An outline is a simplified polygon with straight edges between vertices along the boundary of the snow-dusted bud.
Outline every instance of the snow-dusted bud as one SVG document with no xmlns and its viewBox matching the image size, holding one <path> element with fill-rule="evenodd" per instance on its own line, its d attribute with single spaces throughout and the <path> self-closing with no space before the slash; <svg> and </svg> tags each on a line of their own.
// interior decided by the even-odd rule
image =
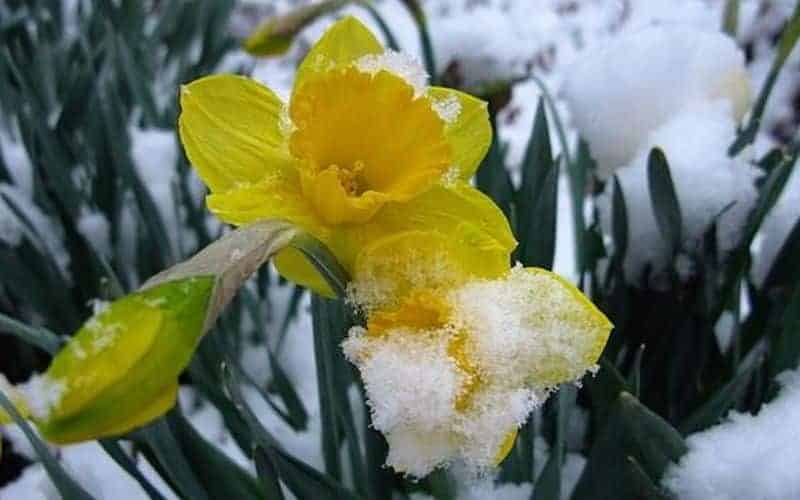
<svg viewBox="0 0 800 500">
<path fill-rule="evenodd" d="M 571 112 L 573 122 L 582 136 L 589 142 L 592 154 L 598 163 L 598 175 L 604 178 L 634 159 L 651 133 L 688 109 L 714 101 L 725 101 L 731 118 L 740 120 L 748 107 L 750 96 L 749 82 L 743 53 L 732 39 L 721 33 L 703 31 L 689 26 L 664 25 L 650 27 L 614 38 L 603 44 L 587 49 L 567 72 L 562 92 Z"/>
<path fill-rule="evenodd" d="M 192 258 L 154 277 L 139 290 L 109 304 L 88 320 L 55 357 L 46 372 L 13 389 L 0 379 L 0 390 L 7 394 L 22 415 L 32 420 L 46 439 L 55 443 L 68 443 L 124 434 L 151 421 L 169 410 L 175 403 L 178 387 L 178 377 L 188 364 L 203 334 L 208 331 L 245 280 L 273 254 L 287 245 L 296 232 L 286 224 L 273 220 L 242 227 L 212 244 Z M 0 423 L 8 423 L 7 415 L 0 413 Z"/>
</svg>

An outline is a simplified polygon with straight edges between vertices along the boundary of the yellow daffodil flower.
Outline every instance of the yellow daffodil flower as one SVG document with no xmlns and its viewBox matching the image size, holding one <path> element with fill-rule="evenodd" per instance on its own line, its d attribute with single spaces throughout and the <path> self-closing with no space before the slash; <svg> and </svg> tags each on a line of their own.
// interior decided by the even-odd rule
<svg viewBox="0 0 800 500">
<path fill-rule="evenodd" d="M 512 450 L 517 428 L 525 422 L 530 412 L 545 401 L 550 391 L 562 383 L 579 380 L 598 360 L 613 325 L 575 286 L 551 272 L 536 268 L 510 268 L 492 278 L 479 279 L 462 270 L 472 263 L 446 246 L 413 247 L 423 237 L 409 233 L 374 242 L 359 258 L 355 269 L 352 302 L 366 305 L 369 314 L 366 328 L 354 327 L 343 345 L 346 356 L 359 367 L 372 408 L 373 426 L 384 433 L 390 446 L 387 462 L 399 471 L 420 477 L 457 458 L 476 468 L 495 466 Z"/>
<path fill-rule="evenodd" d="M 181 88 L 180 134 L 187 156 L 211 192 L 207 199 L 208 208 L 225 222 L 238 225 L 264 219 L 283 219 L 310 233 L 329 247 L 345 269 L 352 272 L 358 253 L 368 242 L 399 232 L 422 230 L 436 239 L 480 241 L 480 245 L 462 251 L 475 261 L 487 261 L 482 252 L 488 252 L 488 262 L 476 268 L 477 273 L 507 259 L 515 243 L 505 218 L 489 199 L 468 185 L 492 138 L 485 103 L 459 91 L 426 86 L 426 75 L 416 62 L 401 54 L 385 50 L 372 33 L 353 17 L 347 17 L 334 24 L 312 48 L 299 68 L 289 103 L 285 104 L 274 92 L 245 76 L 217 75 L 201 78 Z M 276 266 L 284 276 L 331 297 L 330 288 L 296 249 L 286 249 L 276 257 Z"/>
</svg>

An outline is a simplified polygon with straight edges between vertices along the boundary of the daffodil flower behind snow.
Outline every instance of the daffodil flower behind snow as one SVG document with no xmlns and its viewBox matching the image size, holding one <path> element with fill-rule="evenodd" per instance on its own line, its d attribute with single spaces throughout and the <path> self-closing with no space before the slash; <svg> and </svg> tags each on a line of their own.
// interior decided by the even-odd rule
<svg viewBox="0 0 800 500">
<path fill-rule="evenodd" d="M 353 301 L 369 307 L 368 326 L 352 328 L 343 346 L 346 356 L 359 368 L 369 399 L 374 427 L 384 433 L 390 446 L 387 462 L 397 470 L 422 478 L 437 467 L 459 460 L 476 469 L 496 466 L 511 450 L 517 430 L 558 384 L 577 380 L 594 367 L 610 333 L 611 323 L 578 289 L 555 274 L 542 269 L 514 267 L 491 279 L 479 279 L 461 271 L 474 264 L 445 245 L 420 247 L 413 244 L 423 239 L 421 234 L 408 233 L 377 242 L 359 256 L 351 289 Z"/>
<path fill-rule="evenodd" d="M 263 219 L 282 219 L 297 225 L 327 245 L 347 271 L 351 271 L 361 247 L 383 235 L 417 229 L 481 244 L 471 247 L 477 256 L 486 251 L 502 263 L 516 243 L 502 214 L 486 197 L 468 185 L 492 138 L 485 102 L 454 90 L 426 86 L 426 76 L 419 64 L 403 54 L 385 50 L 370 31 L 350 16 L 335 23 L 311 49 L 299 68 L 288 105 L 266 87 L 244 76 L 211 75 L 184 86 L 181 93 L 180 135 L 188 157 L 212 193 L 206 198 L 209 209 L 226 222 L 239 225 Z M 276 257 L 276 266 L 284 276 L 330 296 L 330 289 L 296 249 L 286 249 Z"/>
</svg>

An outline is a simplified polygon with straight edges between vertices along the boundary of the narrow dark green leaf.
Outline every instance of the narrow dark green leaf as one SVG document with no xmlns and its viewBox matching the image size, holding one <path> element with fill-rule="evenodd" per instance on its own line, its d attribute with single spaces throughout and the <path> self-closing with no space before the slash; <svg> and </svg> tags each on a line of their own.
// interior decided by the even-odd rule
<svg viewBox="0 0 800 500">
<path fill-rule="evenodd" d="M 241 382 L 233 365 L 227 362 L 223 368 L 223 380 L 227 392 L 244 419 L 250 427 L 257 445 L 264 450 L 266 456 L 272 463 L 280 478 L 297 498 L 308 499 L 326 498 L 348 500 L 354 500 L 358 498 L 329 476 L 323 475 L 307 464 L 287 454 L 281 447 L 277 440 L 263 427 L 242 396 L 240 388 Z"/>
<path fill-rule="evenodd" d="M 544 100 L 540 99 L 535 116 L 533 128 L 526 149 L 523 161 L 521 165 L 522 179 L 519 190 L 515 195 L 515 200 L 517 211 L 517 235 L 520 242 L 520 256 L 535 259 L 540 259 L 545 257 L 542 252 L 542 248 L 536 248 L 537 244 L 535 235 L 542 234 L 541 238 L 554 240 L 555 234 L 542 235 L 548 230 L 537 224 L 539 215 L 536 210 L 543 205 L 540 199 L 544 195 L 545 183 L 548 176 L 555 166 L 552 155 L 546 109 Z M 526 265 L 536 265 L 521 258 L 521 262 Z M 541 240 L 539 246 L 545 243 Z"/>
<path fill-rule="evenodd" d="M 200 480 L 195 474 L 166 418 L 162 418 L 136 432 L 152 454 L 155 460 L 153 465 L 160 469 L 175 489 L 184 497 L 199 500 L 208 500 L 209 497 Z"/>
<path fill-rule="evenodd" d="M 800 218 L 795 223 L 792 229 L 785 239 L 779 252 L 772 264 L 763 285 L 763 289 L 769 289 L 780 286 L 790 286 L 796 283 L 800 280 L 800 261 L 797 257 L 800 253 Z"/>
<path fill-rule="evenodd" d="M 495 111 L 490 107 L 489 112 L 491 126 L 493 131 L 491 144 L 487 154 L 482 161 L 476 173 L 475 181 L 477 188 L 491 198 L 513 224 L 512 204 L 514 196 L 514 191 L 510 176 L 504 162 L 504 156 L 500 146 L 499 137 L 496 123 L 497 119 Z"/>
<path fill-rule="evenodd" d="M 748 385 L 751 381 L 754 371 L 761 367 L 763 358 L 759 358 L 757 362 L 748 367 L 742 367 L 734 377 L 714 394 L 699 408 L 692 413 L 680 426 L 681 433 L 685 435 L 704 430 L 718 423 L 723 417 L 743 396 Z"/>
<path fill-rule="evenodd" d="M 628 472 L 627 477 L 631 478 L 631 488 L 634 493 L 634 498 L 638 500 L 670 500 L 670 496 L 666 493 L 649 478 L 647 474 L 642 468 L 635 458 L 629 456 L 627 459 L 627 468 Z"/>
<path fill-rule="evenodd" d="M 155 488 L 139 470 L 136 464 L 122 448 L 117 440 L 103 439 L 98 442 L 109 456 L 139 484 L 151 500 L 166 500 L 164 496 Z"/>
<path fill-rule="evenodd" d="M 687 450 L 686 445 L 678 432 L 659 416 L 649 410 L 630 394 L 623 392 L 620 396 L 611 413 L 606 424 L 592 446 L 586 466 L 579 480 L 572 498 L 576 500 L 590 499 L 595 500 L 607 500 L 634 499 L 641 481 L 631 475 L 630 458 L 634 459 L 653 484 L 659 484 L 663 473 L 669 464 L 676 463 Z"/>
<path fill-rule="evenodd" d="M 341 298 L 346 297 L 346 289 L 350 279 L 347 272 L 338 262 L 333 254 L 317 239 L 307 233 L 301 233 L 293 238 L 290 245 L 303 253 L 326 280 L 333 291 Z"/>
<path fill-rule="evenodd" d="M 775 58 L 750 114 L 749 120 L 746 126 L 742 129 L 729 150 L 729 154 L 733 156 L 739 153 L 754 140 L 760 127 L 763 114 L 769 97 L 782 68 L 800 37 L 800 2 L 795 7 L 794 12 L 784 28 L 777 45 Z"/>
<path fill-rule="evenodd" d="M 270 500 L 284 500 L 285 497 L 281 488 L 277 471 L 272 459 L 268 456 L 268 452 L 261 446 L 255 446 L 253 453 L 253 458 L 258 476 L 262 485 L 265 499 Z"/>
<path fill-rule="evenodd" d="M 305 430 L 307 426 L 308 415 L 304 406 L 292 383 L 285 373 L 278 359 L 271 352 L 268 353 L 270 360 L 270 367 L 273 376 L 268 387 L 269 391 L 274 392 L 280 396 L 287 410 L 289 419 L 289 423 L 295 430 Z"/>
<path fill-rule="evenodd" d="M 556 397 L 557 399 L 555 421 L 555 435 L 550 450 L 550 454 L 544 468 L 536 482 L 534 490 L 531 496 L 531 500 L 539 500 L 560 499 L 562 495 L 562 485 L 561 470 L 564 457 L 566 429 L 570 416 L 570 412 L 575 403 L 577 395 L 577 388 L 571 384 L 562 384 Z"/>
<path fill-rule="evenodd" d="M 612 202 L 612 236 L 614 240 L 614 250 L 617 261 L 621 264 L 624 260 L 628 246 L 628 230 L 627 211 L 626 204 L 623 192 L 617 176 L 614 176 L 613 180 L 614 184 Z"/>
<path fill-rule="evenodd" d="M 61 349 L 62 343 L 61 339 L 55 334 L 44 328 L 29 326 L 5 315 L 0 312 L 0 331 L 6 332 L 11 334 L 30 344 L 35 346 L 52 355 L 54 355 Z"/>
<path fill-rule="evenodd" d="M 723 23 L 722 28 L 723 32 L 735 39 L 737 34 L 738 29 L 740 4 L 739 0 L 726 0 L 723 16 Z"/>
<path fill-rule="evenodd" d="M 682 216 L 680 206 L 666 157 L 660 149 L 654 148 L 649 154 L 647 166 L 648 172 L 648 187 L 656 221 L 662 236 L 671 251 L 671 255 L 675 256 L 680 249 L 682 238 Z"/>
<path fill-rule="evenodd" d="M 79 484 L 69 477 L 62 467 L 50 452 L 47 446 L 37 435 L 30 426 L 21 416 L 11 402 L 1 390 L 0 393 L 0 405 L 21 429 L 32 446 L 56 489 L 60 493 L 63 498 L 71 500 L 94 500 L 92 496 L 82 488 Z"/>
<path fill-rule="evenodd" d="M 777 330 L 771 341 L 768 363 L 770 378 L 774 378 L 778 374 L 786 370 L 795 369 L 800 363 L 800 287 L 796 287 L 791 299 L 785 310 L 781 328 Z"/>
</svg>

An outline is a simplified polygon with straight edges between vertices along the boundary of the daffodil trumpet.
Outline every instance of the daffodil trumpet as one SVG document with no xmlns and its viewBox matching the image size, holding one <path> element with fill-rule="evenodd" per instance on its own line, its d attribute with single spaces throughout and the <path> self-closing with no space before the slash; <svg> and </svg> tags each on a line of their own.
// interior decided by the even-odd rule
<svg viewBox="0 0 800 500">
<path fill-rule="evenodd" d="M 202 336 L 208 331 L 244 282 L 275 253 L 289 244 L 297 232 L 288 224 L 276 221 L 262 221 L 231 232 L 190 259 L 153 277 L 137 291 L 113 302 L 89 319 L 54 358 L 47 371 L 21 386 L 14 387 L 0 379 L 0 387 L 21 415 L 32 420 L 47 440 L 61 444 L 122 435 L 157 418 L 175 405 L 179 375 L 189 363 Z M 9 423 L 9 416 L 0 410 L 0 423 Z"/>
</svg>

